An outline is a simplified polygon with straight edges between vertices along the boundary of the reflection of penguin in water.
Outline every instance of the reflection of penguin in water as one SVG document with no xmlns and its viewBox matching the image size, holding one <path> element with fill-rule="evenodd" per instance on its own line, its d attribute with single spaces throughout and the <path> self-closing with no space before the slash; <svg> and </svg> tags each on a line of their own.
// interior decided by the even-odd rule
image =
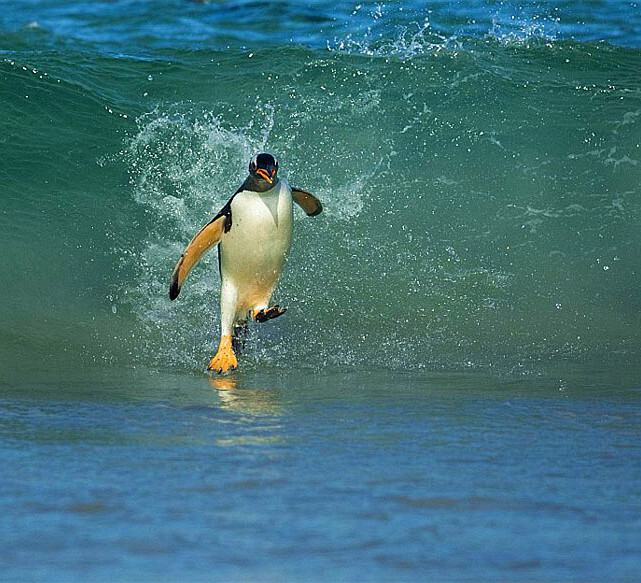
<svg viewBox="0 0 641 583">
<path fill-rule="evenodd" d="M 283 268 L 286 257 L 291 245 L 293 217 L 292 199 L 310 216 L 318 215 L 322 210 L 322 205 L 316 197 L 300 189 L 290 188 L 286 181 L 277 177 L 278 163 L 271 154 L 263 153 L 254 157 L 249 164 L 249 176 L 216 216 L 198 232 L 185 249 L 173 271 L 169 293 L 171 301 L 176 298 L 189 272 L 206 250 L 219 242 L 219 267 L 222 280 L 221 289 L 221 337 L 218 351 L 209 364 L 208 369 L 223 373 L 238 366 L 232 343 L 234 331 L 242 330 L 248 316 L 261 323 L 284 314 L 285 308 L 268 305 Z"/>
</svg>

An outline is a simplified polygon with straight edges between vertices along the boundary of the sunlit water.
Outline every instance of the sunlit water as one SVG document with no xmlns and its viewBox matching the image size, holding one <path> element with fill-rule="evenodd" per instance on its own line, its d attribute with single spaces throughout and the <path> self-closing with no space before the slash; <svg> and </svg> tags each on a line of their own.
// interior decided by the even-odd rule
<svg viewBox="0 0 641 583">
<path fill-rule="evenodd" d="M 90 2 L 5 0 L 0 11 L 0 265 L 3 275 L 0 315 L 0 581 L 637 581 L 641 570 L 640 472 L 641 252 L 641 10 L 636 2 L 358 2 L 148 1 Z M 293 250 L 276 297 L 288 314 L 251 331 L 239 372 L 219 380 L 203 373 L 217 341 L 219 284 L 215 252 L 195 268 L 176 303 L 167 298 L 169 275 L 184 245 L 241 184 L 250 156 L 261 149 L 277 154 L 282 176 L 319 196 L 326 210 L 314 220 L 296 213 Z"/>
<path fill-rule="evenodd" d="M 279 372 L 239 374 L 223 379 L 148 373 L 103 373 L 92 378 L 68 377 L 58 386 L 39 373 L 28 388 L 5 388 L 0 406 L 3 475 L 1 504 L 3 581 L 282 581 L 546 580 L 633 581 L 638 574 L 641 491 L 639 388 L 629 388 L 631 378 L 624 375 L 612 386 L 611 372 L 591 369 L 560 379 L 498 381 L 481 375 L 332 373 L 312 375 Z"/>
</svg>

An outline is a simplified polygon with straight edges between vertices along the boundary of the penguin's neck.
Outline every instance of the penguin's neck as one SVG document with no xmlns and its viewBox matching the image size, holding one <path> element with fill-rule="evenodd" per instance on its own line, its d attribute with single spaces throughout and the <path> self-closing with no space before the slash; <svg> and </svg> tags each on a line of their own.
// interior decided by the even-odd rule
<svg viewBox="0 0 641 583">
<path fill-rule="evenodd" d="M 272 185 L 263 180 L 259 180 L 250 174 L 245 180 L 241 188 L 243 190 L 247 190 L 255 192 L 266 192 L 278 185 L 279 181 L 278 177 Z"/>
</svg>

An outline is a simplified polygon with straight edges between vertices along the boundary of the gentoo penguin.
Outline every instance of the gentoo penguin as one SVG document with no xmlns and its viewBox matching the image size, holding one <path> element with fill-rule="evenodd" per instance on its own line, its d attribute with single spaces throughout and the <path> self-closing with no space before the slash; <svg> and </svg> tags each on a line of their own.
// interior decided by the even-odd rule
<svg viewBox="0 0 641 583">
<path fill-rule="evenodd" d="M 218 351 L 208 365 L 209 370 L 224 373 L 239 366 L 232 342 L 234 331 L 242 329 L 248 318 L 263 322 L 282 315 L 286 310 L 276 305 L 270 307 L 270 300 L 282 271 L 292 240 L 293 212 L 292 199 L 310 216 L 317 216 L 323 209 L 321 202 L 313 195 L 303 190 L 290 187 L 285 179 L 277 178 L 278 162 L 271 154 L 262 153 L 253 157 L 249 164 L 249 175 L 216 216 L 197 233 L 185 249 L 175 267 L 171 280 L 169 294 L 171 300 L 176 299 L 189 272 L 206 250 L 218 243 L 219 269 L 222 281 L 220 298 L 221 314 L 221 335 Z"/>
</svg>

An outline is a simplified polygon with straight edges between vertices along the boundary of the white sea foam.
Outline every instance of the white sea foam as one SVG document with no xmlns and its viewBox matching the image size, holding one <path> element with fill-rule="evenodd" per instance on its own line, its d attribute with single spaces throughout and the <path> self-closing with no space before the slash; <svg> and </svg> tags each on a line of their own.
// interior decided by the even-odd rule
<svg viewBox="0 0 641 583">
<path fill-rule="evenodd" d="M 443 51 L 453 54 L 461 48 L 461 44 L 455 35 L 445 36 L 433 30 L 428 19 L 421 23 L 416 22 L 409 25 L 404 25 L 397 27 L 396 34 L 389 38 L 380 38 L 370 29 L 361 35 L 349 34 L 343 39 L 336 38 L 331 42 L 326 43 L 328 50 L 334 52 L 345 52 L 349 54 L 358 54 L 376 57 L 395 57 L 404 59 L 431 54 L 437 54 Z"/>
<path fill-rule="evenodd" d="M 485 38 L 494 39 L 504 46 L 526 46 L 532 42 L 542 42 L 550 44 L 557 40 L 558 17 L 544 16 L 536 14 L 530 15 L 509 13 L 503 14 L 496 13 L 492 19 L 492 26 Z"/>
</svg>

